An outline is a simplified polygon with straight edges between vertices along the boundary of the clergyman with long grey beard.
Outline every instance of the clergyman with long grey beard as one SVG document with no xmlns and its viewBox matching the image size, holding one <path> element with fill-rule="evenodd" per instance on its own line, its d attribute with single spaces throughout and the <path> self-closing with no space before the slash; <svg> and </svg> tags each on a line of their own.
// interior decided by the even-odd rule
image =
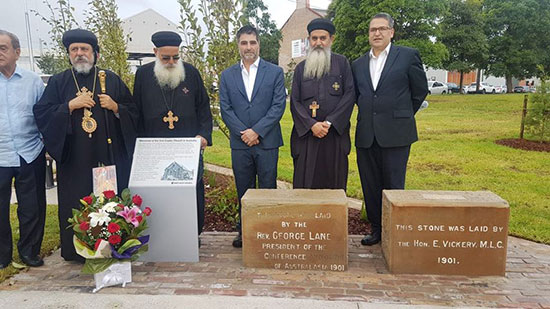
<svg viewBox="0 0 550 309">
<path fill-rule="evenodd" d="M 352 72 L 348 60 L 343 56 L 331 52 L 331 46 L 334 39 L 335 26 L 328 20 L 319 18 L 310 22 L 307 27 L 309 35 L 309 48 L 306 59 L 297 65 L 294 74 L 290 104 L 294 124 L 291 135 L 291 150 L 294 166 L 293 188 L 322 189 L 346 189 L 348 172 L 348 155 L 351 149 L 350 132 L 350 119 L 355 100 L 355 93 Z"/>
</svg>

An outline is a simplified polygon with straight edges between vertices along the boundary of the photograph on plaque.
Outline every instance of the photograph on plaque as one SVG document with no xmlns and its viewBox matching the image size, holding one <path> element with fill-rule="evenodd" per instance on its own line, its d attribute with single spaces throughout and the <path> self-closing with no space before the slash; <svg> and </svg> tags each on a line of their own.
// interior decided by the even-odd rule
<svg viewBox="0 0 550 309">
<path fill-rule="evenodd" d="M 177 180 L 181 180 L 183 181 L 188 180 L 193 180 L 194 176 L 194 170 L 190 170 L 186 168 L 181 164 L 178 163 L 174 161 L 164 169 L 164 173 L 161 179 L 162 180 L 170 181 Z"/>
<path fill-rule="evenodd" d="M 102 192 L 112 190 L 116 193 L 118 192 L 117 187 L 116 168 L 114 164 L 109 166 L 105 166 L 94 168 L 92 169 L 93 181 L 93 189 L 94 195 L 99 196 Z"/>
</svg>

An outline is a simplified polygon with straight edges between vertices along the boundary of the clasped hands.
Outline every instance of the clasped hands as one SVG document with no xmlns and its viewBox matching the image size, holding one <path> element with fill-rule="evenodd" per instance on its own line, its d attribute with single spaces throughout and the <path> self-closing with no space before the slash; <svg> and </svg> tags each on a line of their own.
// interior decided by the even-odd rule
<svg viewBox="0 0 550 309">
<path fill-rule="evenodd" d="M 255 131 L 250 128 L 243 131 L 240 131 L 241 136 L 241 140 L 248 146 L 251 147 L 256 145 L 259 144 L 260 140 L 259 141 L 259 136 Z"/>
<path fill-rule="evenodd" d="M 311 130 L 314 136 L 318 138 L 324 138 L 328 133 L 331 125 L 326 122 L 316 122 L 311 128 Z"/>
<path fill-rule="evenodd" d="M 93 99 L 86 95 L 80 95 L 68 102 L 70 114 L 75 110 L 83 108 L 92 108 L 96 104 Z M 118 105 L 109 95 L 105 94 L 98 94 L 100 102 L 100 107 L 113 111 L 115 114 L 118 113 Z"/>
</svg>

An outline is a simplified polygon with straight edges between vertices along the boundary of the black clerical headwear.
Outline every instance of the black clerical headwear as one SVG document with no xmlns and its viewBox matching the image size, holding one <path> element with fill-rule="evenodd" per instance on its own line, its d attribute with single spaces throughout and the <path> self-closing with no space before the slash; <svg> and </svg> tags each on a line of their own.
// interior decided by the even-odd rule
<svg viewBox="0 0 550 309">
<path fill-rule="evenodd" d="M 166 46 L 175 46 L 179 47 L 182 41 L 181 37 L 178 33 L 170 31 L 161 31 L 154 33 L 151 38 L 151 39 L 155 46 L 156 47 L 158 48 Z"/>
<path fill-rule="evenodd" d="M 64 46 L 65 46 L 68 52 L 69 46 L 73 43 L 85 43 L 90 44 L 95 52 L 99 54 L 99 49 L 97 37 L 90 31 L 82 29 L 74 29 L 66 31 L 63 35 L 62 40 Z"/>
<path fill-rule="evenodd" d="M 313 20 L 308 24 L 307 29 L 310 35 L 312 31 L 317 30 L 323 30 L 327 31 L 332 36 L 335 32 L 335 27 L 331 21 L 327 19 L 322 18 L 318 18 Z"/>
</svg>

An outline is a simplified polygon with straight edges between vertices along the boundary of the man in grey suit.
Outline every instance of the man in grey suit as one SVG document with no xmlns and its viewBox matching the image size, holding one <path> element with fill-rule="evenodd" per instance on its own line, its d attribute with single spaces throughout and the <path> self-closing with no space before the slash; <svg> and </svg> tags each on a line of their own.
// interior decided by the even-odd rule
<svg viewBox="0 0 550 309">
<path fill-rule="evenodd" d="M 394 20 L 389 14 L 379 13 L 372 18 L 369 29 L 369 42 L 372 50 L 352 63 L 352 67 L 359 110 L 357 118 L 356 137 L 357 160 L 362 187 L 366 205 L 367 215 L 372 226 L 372 232 L 360 241 L 364 245 L 373 245 L 381 241 L 382 189 L 404 189 L 407 163 L 411 144 L 418 140 L 415 116 L 428 92 L 426 77 L 418 50 L 390 44 L 394 34 Z"/>
<path fill-rule="evenodd" d="M 276 188 L 278 153 L 279 147 L 283 145 L 281 130 L 279 122 L 285 110 L 286 98 L 283 73 L 282 69 L 259 58 L 260 44 L 257 31 L 253 26 L 245 25 L 236 33 L 241 61 L 222 72 L 220 87 L 220 99 L 221 115 L 230 132 L 230 142 L 233 170 L 239 201 L 239 215 L 241 211 L 241 199 L 248 188 L 256 188 L 257 184 L 259 188 Z M 233 241 L 233 247 L 242 247 L 241 226 L 240 221 L 238 225 L 239 234 Z"/>
</svg>

